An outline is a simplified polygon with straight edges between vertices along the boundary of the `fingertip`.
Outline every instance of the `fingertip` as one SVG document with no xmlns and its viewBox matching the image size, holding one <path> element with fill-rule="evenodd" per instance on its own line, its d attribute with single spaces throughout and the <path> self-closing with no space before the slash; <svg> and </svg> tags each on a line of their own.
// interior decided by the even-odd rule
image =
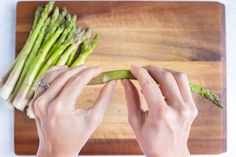
<svg viewBox="0 0 236 157">
<path fill-rule="evenodd" d="M 136 65 L 131 65 L 130 69 L 133 74 L 135 74 L 138 69 L 139 71 L 140 66 Z"/>
<path fill-rule="evenodd" d="M 122 79 L 121 82 L 124 87 L 127 83 L 129 81 L 126 79 Z"/>
<path fill-rule="evenodd" d="M 116 82 L 118 81 L 113 80 L 111 82 L 110 80 L 107 84 L 111 87 L 112 91 L 115 90 L 116 86 Z"/>
</svg>

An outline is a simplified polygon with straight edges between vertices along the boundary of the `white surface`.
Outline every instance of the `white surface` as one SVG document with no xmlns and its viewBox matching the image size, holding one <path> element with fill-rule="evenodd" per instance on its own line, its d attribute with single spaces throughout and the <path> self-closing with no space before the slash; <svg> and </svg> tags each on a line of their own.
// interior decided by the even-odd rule
<svg viewBox="0 0 236 157">
<path fill-rule="evenodd" d="M 218 155 L 207 155 L 203 157 L 236 157 L 236 126 L 235 122 L 236 118 L 236 107 L 234 98 L 236 89 L 236 70 L 235 72 L 236 64 L 236 17 L 236 0 L 220 0 L 219 2 L 225 4 L 226 8 L 226 19 L 227 53 L 227 87 L 228 122 L 228 149 L 227 153 L 222 154 Z M 13 60 L 15 52 L 15 24 L 16 4 L 17 0 L 1 0 L 0 3 L 0 60 L 0 76 L 7 71 L 6 70 L 11 64 Z M 11 111 L 3 105 L 3 101 L 0 99 L 0 157 L 15 157 L 14 148 L 14 119 L 13 111 Z M 201 155 L 197 155 L 196 157 L 201 157 Z"/>
</svg>

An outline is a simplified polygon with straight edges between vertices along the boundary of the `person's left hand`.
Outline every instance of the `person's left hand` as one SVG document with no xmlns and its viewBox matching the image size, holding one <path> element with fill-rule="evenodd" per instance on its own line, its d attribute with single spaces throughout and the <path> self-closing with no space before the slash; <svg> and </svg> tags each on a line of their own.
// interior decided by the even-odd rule
<svg viewBox="0 0 236 157">
<path fill-rule="evenodd" d="M 80 66 L 76 68 L 68 68 L 64 66 L 62 67 L 55 67 L 42 76 L 40 80 L 50 85 L 50 87 L 46 90 L 42 88 L 38 88 L 30 105 L 33 113 L 35 115 L 38 133 L 40 141 L 37 157 L 68 157 L 77 156 L 79 152 L 101 122 L 103 118 L 115 87 L 115 82 L 111 81 L 104 86 L 93 106 L 87 109 L 79 109 L 75 107 L 76 100 L 89 81 L 100 73 L 100 68 Z"/>
</svg>

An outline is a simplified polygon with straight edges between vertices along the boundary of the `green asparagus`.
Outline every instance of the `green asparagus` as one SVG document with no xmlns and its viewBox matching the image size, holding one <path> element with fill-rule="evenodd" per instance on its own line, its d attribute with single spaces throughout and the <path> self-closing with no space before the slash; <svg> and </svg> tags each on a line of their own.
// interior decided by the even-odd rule
<svg viewBox="0 0 236 157">
<path fill-rule="evenodd" d="M 56 16 L 53 18 L 56 19 L 53 23 L 52 21 L 49 26 L 47 32 L 48 32 L 45 37 L 43 43 L 44 45 L 47 41 L 54 33 L 58 28 L 60 25 L 64 24 L 64 20 L 66 19 L 64 19 L 67 13 L 67 10 L 64 8 L 61 13 L 61 15 L 60 13 L 57 19 Z M 55 11 L 54 13 L 56 14 Z M 52 18 L 51 22 L 52 20 L 53 20 Z"/>
<path fill-rule="evenodd" d="M 0 91 L 0 94 L 3 99 L 7 100 L 9 97 L 20 75 L 24 65 L 31 50 L 39 33 L 40 33 L 41 28 L 43 25 L 49 14 L 53 8 L 54 2 L 52 1 L 50 1 L 45 7 L 42 13 L 41 14 L 40 19 L 39 19 L 37 24 L 30 34 L 31 34 L 28 38 L 23 48 L 20 53 L 19 57 L 16 62 L 8 78 L 5 83 L 2 87 Z"/>
<path fill-rule="evenodd" d="M 67 17 L 67 18 L 68 20 L 68 25 L 57 42 L 55 43 L 49 52 L 47 56 L 48 59 L 52 53 L 57 49 L 59 48 L 61 44 L 65 41 L 66 37 L 69 36 L 70 32 L 71 32 L 73 33 L 76 26 L 76 21 L 77 17 L 75 15 L 72 20 L 69 18 L 70 16 Z"/>
<path fill-rule="evenodd" d="M 46 54 L 47 54 L 51 47 L 55 42 L 64 30 L 64 26 L 62 24 L 57 30 L 40 49 L 37 55 L 34 59 L 32 64 L 34 65 L 30 67 L 30 68 L 26 75 L 26 76 L 13 102 L 13 105 L 18 109 L 22 111 L 23 111 L 25 107 L 28 104 L 24 104 L 26 103 L 26 97 L 29 90 L 40 68 L 42 63 L 45 61 Z"/>
<path fill-rule="evenodd" d="M 70 32 L 66 41 L 48 58 L 40 69 L 33 83 L 30 88 L 29 92 L 28 92 L 26 100 L 27 100 L 31 99 L 34 93 L 35 89 L 35 85 L 41 75 L 49 69 L 49 67 L 54 66 L 56 63 L 58 59 L 63 52 L 65 53 L 70 53 L 71 50 L 75 49 L 75 45 L 79 44 L 78 43 L 77 38 L 76 40 L 77 34 Z M 79 38 L 82 38 L 83 34 L 83 31 L 79 36 Z M 67 50 L 64 52 L 64 51 L 66 48 Z"/>
<path fill-rule="evenodd" d="M 41 6 L 37 7 L 37 8 L 35 12 L 35 15 L 32 27 L 32 30 L 35 29 L 36 26 L 40 18 L 40 16 L 43 10 L 43 8 L 44 7 Z"/>
<path fill-rule="evenodd" d="M 77 55 L 76 53 L 78 49 L 74 49 L 76 50 L 73 50 L 69 56 L 69 57 L 66 63 L 67 66 L 71 66 L 75 58 L 78 57 L 78 53 Z M 91 34 L 91 30 L 88 28 L 86 28 L 85 31 L 85 33 L 82 40 L 84 42 L 88 40 L 90 38 Z M 77 31 L 80 32 L 80 28 L 78 28 Z"/>
<path fill-rule="evenodd" d="M 32 62 L 35 57 L 37 53 L 40 48 L 42 42 L 46 32 L 46 29 L 50 21 L 50 16 L 45 22 L 45 23 L 41 29 L 40 33 L 37 38 L 37 40 L 36 40 L 32 50 L 27 60 L 21 73 L 20 78 L 19 78 L 15 87 L 12 93 L 11 98 L 12 99 L 14 99 L 16 95 L 19 90 L 20 86 L 21 86 L 26 74 L 29 70 L 29 69 L 32 64 Z M 13 100 L 9 100 L 11 101 Z"/>
<path fill-rule="evenodd" d="M 97 35 L 95 35 L 95 36 L 90 44 L 87 44 L 86 40 L 82 46 L 82 48 L 81 52 L 78 57 L 73 63 L 71 66 L 72 67 L 74 67 L 84 64 L 86 59 L 91 53 L 95 48 L 96 47 L 99 40 L 99 36 Z"/>
</svg>

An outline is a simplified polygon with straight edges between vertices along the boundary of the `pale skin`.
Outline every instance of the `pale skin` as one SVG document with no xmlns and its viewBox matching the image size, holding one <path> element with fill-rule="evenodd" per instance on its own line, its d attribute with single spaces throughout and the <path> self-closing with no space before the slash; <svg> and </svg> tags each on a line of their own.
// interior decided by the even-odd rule
<svg viewBox="0 0 236 157">
<path fill-rule="evenodd" d="M 127 103 L 128 113 L 128 121 L 144 154 L 151 157 L 190 157 L 187 145 L 190 130 L 192 123 L 198 112 L 193 100 L 188 84 L 189 84 L 187 76 L 185 74 L 155 67 L 155 66 L 140 67 L 136 66 L 131 66 L 131 72 L 137 79 L 141 88 L 141 92 L 146 100 L 148 107 L 148 111 L 143 111 L 138 90 L 130 80 L 122 80 Z M 40 80 L 50 84 L 50 88 L 46 90 L 42 88 L 37 89 L 33 99 L 30 104 L 30 106 L 36 118 L 37 129 L 40 141 L 38 150 L 37 157 L 73 157 L 77 156 L 79 152 L 102 121 L 115 89 L 116 81 L 109 81 L 101 90 L 97 98 L 89 109 L 80 109 L 75 107 L 77 98 L 90 80 L 101 72 L 101 68 L 93 67 L 80 66 L 72 69 L 64 66 L 52 68 L 41 77 Z"/>
</svg>

